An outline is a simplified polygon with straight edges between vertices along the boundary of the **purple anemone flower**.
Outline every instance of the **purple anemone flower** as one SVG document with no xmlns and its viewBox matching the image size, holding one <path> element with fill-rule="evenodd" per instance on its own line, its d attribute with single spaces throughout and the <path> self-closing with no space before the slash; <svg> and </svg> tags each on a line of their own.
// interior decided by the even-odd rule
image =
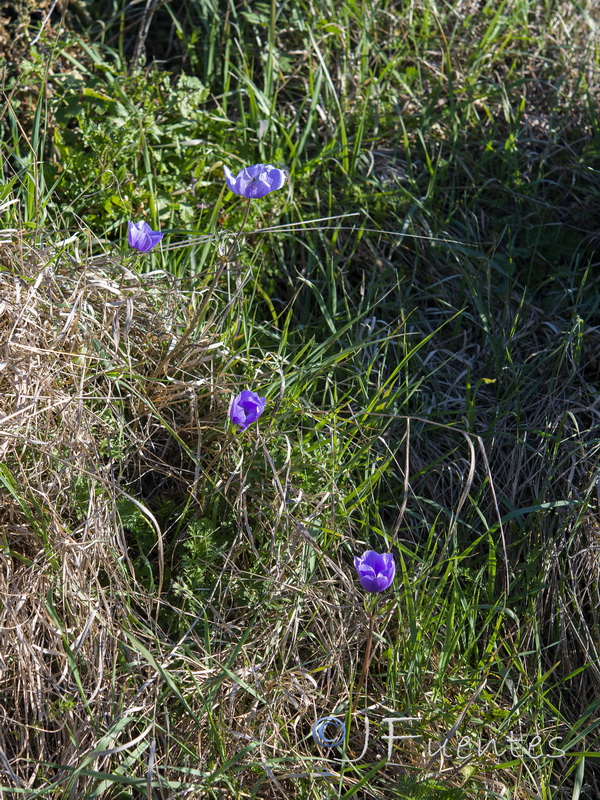
<svg viewBox="0 0 600 800">
<path fill-rule="evenodd" d="M 242 431 L 247 428 L 260 417 L 265 408 L 266 402 L 266 398 L 261 398 L 255 392 L 248 390 L 243 390 L 238 396 L 233 399 L 230 408 L 230 418 L 233 423 L 239 426 Z"/>
<path fill-rule="evenodd" d="M 286 178 L 286 172 L 272 165 L 266 164 L 257 164 L 242 169 L 235 177 L 228 167 L 224 165 L 224 170 L 227 186 L 232 192 L 248 199 L 259 199 L 271 192 L 280 188 L 284 185 Z"/>
<path fill-rule="evenodd" d="M 153 231 L 145 221 L 134 223 L 130 221 L 128 224 L 128 241 L 130 246 L 143 253 L 147 252 L 154 248 L 162 239 L 165 234 L 158 231 Z"/>
<path fill-rule="evenodd" d="M 395 573 L 395 564 L 393 554 L 389 553 L 380 554 L 372 550 L 366 550 L 361 557 L 354 557 L 354 564 L 359 576 L 360 582 L 363 588 L 369 592 L 381 592 L 387 589 L 393 581 Z"/>
</svg>

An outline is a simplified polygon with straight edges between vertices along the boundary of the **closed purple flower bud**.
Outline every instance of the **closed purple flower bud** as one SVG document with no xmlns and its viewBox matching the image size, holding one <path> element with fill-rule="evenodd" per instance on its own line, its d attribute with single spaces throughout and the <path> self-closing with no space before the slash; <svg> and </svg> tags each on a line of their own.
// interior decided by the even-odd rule
<svg viewBox="0 0 600 800">
<path fill-rule="evenodd" d="M 257 164 L 241 170 L 235 177 L 228 167 L 224 165 L 224 170 L 227 186 L 233 193 L 249 199 L 259 199 L 271 192 L 280 188 L 284 185 L 286 178 L 286 172 L 272 165 L 264 164 Z"/>
<path fill-rule="evenodd" d="M 361 557 L 354 557 L 354 564 L 359 576 L 360 582 L 363 588 L 369 592 L 381 592 L 387 589 L 393 581 L 395 573 L 395 564 L 393 554 L 389 553 L 379 554 L 376 551 L 366 550 Z"/>
<path fill-rule="evenodd" d="M 266 403 L 266 398 L 261 398 L 255 392 L 248 390 L 243 390 L 238 396 L 233 399 L 230 408 L 230 418 L 233 423 L 239 426 L 241 430 L 245 430 L 247 427 L 258 419 L 264 411 Z"/>
<path fill-rule="evenodd" d="M 145 221 L 134 223 L 130 221 L 128 224 L 128 241 L 130 246 L 143 253 L 147 252 L 154 248 L 162 239 L 165 234 L 158 231 L 153 231 Z"/>
</svg>

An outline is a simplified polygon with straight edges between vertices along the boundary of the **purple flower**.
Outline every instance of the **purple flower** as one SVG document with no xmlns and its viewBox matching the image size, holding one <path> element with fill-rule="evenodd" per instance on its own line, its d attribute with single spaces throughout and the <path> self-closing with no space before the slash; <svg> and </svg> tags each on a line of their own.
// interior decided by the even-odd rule
<svg viewBox="0 0 600 800">
<path fill-rule="evenodd" d="M 228 166 L 223 166 L 227 185 L 232 192 L 248 199 L 260 199 L 269 193 L 282 187 L 286 179 L 286 172 L 272 165 L 264 164 L 257 164 L 243 169 L 234 177 Z"/>
<path fill-rule="evenodd" d="M 234 398 L 230 407 L 230 418 L 233 423 L 239 426 L 241 430 L 245 430 L 247 427 L 258 419 L 264 411 L 266 403 L 266 398 L 259 397 L 255 392 L 248 390 L 243 390 L 238 396 Z"/>
<path fill-rule="evenodd" d="M 130 246 L 143 253 L 147 252 L 154 248 L 163 238 L 164 234 L 158 231 L 153 231 L 145 221 L 134 223 L 130 221 L 128 224 L 128 241 Z"/>
<path fill-rule="evenodd" d="M 376 551 L 366 550 L 361 557 L 354 557 L 354 564 L 359 576 L 360 582 L 364 589 L 369 592 L 381 592 L 387 589 L 391 584 L 394 578 L 395 572 L 395 564 L 393 554 L 389 553 L 379 554 Z"/>
</svg>

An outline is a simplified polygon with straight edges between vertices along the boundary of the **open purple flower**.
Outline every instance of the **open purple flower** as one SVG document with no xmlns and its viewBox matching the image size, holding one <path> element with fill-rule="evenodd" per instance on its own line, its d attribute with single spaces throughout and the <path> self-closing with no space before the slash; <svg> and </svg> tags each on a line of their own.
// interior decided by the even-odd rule
<svg viewBox="0 0 600 800">
<path fill-rule="evenodd" d="M 266 398 L 261 398 L 255 392 L 248 390 L 243 390 L 238 396 L 234 398 L 230 407 L 230 418 L 233 423 L 239 426 L 241 430 L 245 430 L 247 427 L 258 419 L 264 411 L 266 403 Z"/>
<path fill-rule="evenodd" d="M 374 551 L 366 550 L 361 557 L 354 557 L 354 564 L 359 576 L 360 582 L 363 588 L 369 592 L 381 592 L 387 589 L 393 581 L 395 573 L 395 565 L 394 558 L 392 553 L 379 554 Z"/>
<path fill-rule="evenodd" d="M 164 234 L 159 231 L 153 231 L 149 225 L 144 220 L 134 224 L 131 220 L 128 224 L 128 241 L 130 246 L 143 253 L 147 252 L 154 248 L 163 238 Z"/>
<path fill-rule="evenodd" d="M 258 164 L 242 169 L 235 177 L 228 167 L 224 165 L 224 170 L 227 186 L 232 192 L 248 199 L 259 199 L 271 192 L 280 188 L 284 185 L 286 178 L 286 172 L 272 165 L 264 164 Z"/>
</svg>

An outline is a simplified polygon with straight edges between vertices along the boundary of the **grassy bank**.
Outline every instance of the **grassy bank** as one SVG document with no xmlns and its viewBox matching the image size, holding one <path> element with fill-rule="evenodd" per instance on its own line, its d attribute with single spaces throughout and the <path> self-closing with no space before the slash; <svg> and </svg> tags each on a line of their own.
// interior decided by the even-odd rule
<svg viewBox="0 0 600 800">
<path fill-rule="evenodd" d="M 592 2 L 492 2 L 246 3 L 188 0 L 146 5 L 96 2 L 32 12 L 25 5 L 8 22 L 3 79 L 0 286 L 1 509 L 0 793 L 8 797 L 165 798 L 594 798 L 598 796 L 599 558 L 598 490 L 600 339 L 597 232 L 600 213 L 598 14 Z M 261 162 L 279 164 L 290 172 L 286 186 L 251 205 L 227 191 L 221 170 Z M 364 594 L 352 558 L 367 549 L 393 552 L 398 570 L 392 587 L 375 597 Z M 228 420 L 229 400 L 247 387 L 268 399 L 261 421 L 241 433 Z M 127 221 L 143 219 L 166 235 L 147 255 L 127 248 Z M 312 733 L 316 720 L 333 715 L 346 725 L 338 747 L 321 748 Z"/>
</svg>

